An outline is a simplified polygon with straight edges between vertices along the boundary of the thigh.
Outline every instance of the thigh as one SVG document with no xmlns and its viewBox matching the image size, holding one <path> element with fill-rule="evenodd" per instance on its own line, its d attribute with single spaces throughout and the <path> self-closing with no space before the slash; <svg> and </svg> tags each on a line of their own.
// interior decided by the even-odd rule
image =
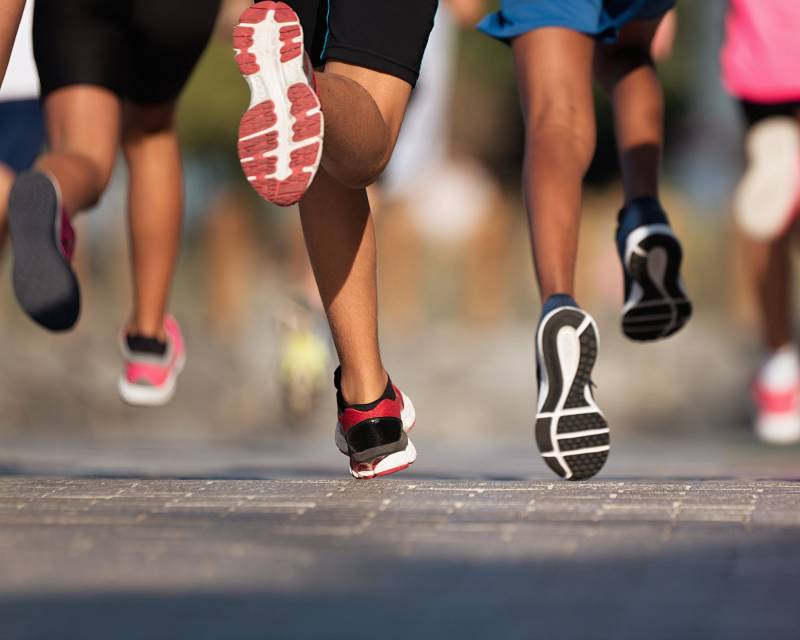
<svg viewBox="0 0 800 640">
<path fill-rule="evenodd" d="M 390 138 L 390 148 L 394 148 L 408 103 L 412 87 L 408 82 L 387 73 L 340 61 L 330 61 L 325 64 L 325 71 L 347 77 L 356 82 L 367 91 L 375 102 L 389 130 Z"/>
<path fill-rule="evenodd" d="M 131 76 L 126 97 L 134 102 L 144 104 L 157 104 L 175 99 L 182 91 L 212 34 L 222 0 L 194 0 L 188 7 L 185 0 L 134 0 L 130 27 L 133 58 Z"/>
<path fill-rule="evenodd" d="M 610 91 L 618 79 L 635 68 L 652 64 L 651 45 L 663 17 L 653 19 L 632 21 L 621 28 L 617 41 L 610 43 L 599 43 L 596 48 L 594 66 L 598 80 L 606 91 Z"/>
<path fill-rule="evenodd" d="M 104 88 L 120 96 L 124 94 L 129 68 L 128 34 L 125 26 L 127 17 L 127 3 L 123 1 L 110 2 L 104 0 L 36 0 L 34 8 L 33 39 L 35 56 L 41 84 L 41 94 L 44 99 L 53 91 L 73 85 L 92 85 Z"/>
<path fill-rule="evenodd" d="M 413 86 L 417 81 L 421 62 L 433 23 L 438 4 L 436 0 L 329 0 L 328 35 L 322 58 L 327 61 L 338 61 L 369 69 L 393 76 Z"/>
<path fill-rule="evenodd" d="M 549 124 L 563 125 L 570 128 L 589 126 L 593 131 L 594 109 L 591 72 L 595 40 L 589 36 L 566 28 L 538 28 L 514 39 L 512 44 L 524 117 L 528 128 L 545 118 Z"/>
<path fill-rule="evenodd" d="M 57 153 L 75 153 L 90 158 L 103 170 L 110 173 L 114 163 L 119 143 L 120 129 L 121 105 L 119 98 L 114 93 L 99 87 L 81 85 L 66 87 L 53 92 L 44 101 L 45 122 L 50 150 Z"/>
<path fill-rule="evenodd" d="M 638 48 L 643 50 L 649 52 L 652 41 L 659 26 L 664 17 L 662 15 L 654 18 L 640 19 L 634 20 L 624 25 L 620 30 L 616 43 L 599 45 L 597 50 L 608 49 L 612 49 L 616 47 Z"/>
</svg>

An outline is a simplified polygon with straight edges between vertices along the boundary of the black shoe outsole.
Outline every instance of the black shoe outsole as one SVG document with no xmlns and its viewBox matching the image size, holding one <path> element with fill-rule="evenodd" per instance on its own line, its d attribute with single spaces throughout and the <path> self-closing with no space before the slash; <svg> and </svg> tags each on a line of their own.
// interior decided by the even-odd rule
<svg viewBox="0 0 800 640">
<path fill-rule="evenodd" d="M 8 215 L 9 228 L 13 250 L 13 271 L 12 280 L 14 292 L 21 307 L 28 316 L 38 324 L 51 331 L 66 331 L 74 326 L 80 314 L 80 291 L 77 279 L 68 260 L 63 256 L 59 248 L 59 240 L 55 237 L 56 217 L 60 215 L 58 198 L 54 185 L 43 173 L 31 172 L 20 176 L 15 182 L 9 196 Z"/>
<path fill-rule="evenodd" d="M 692 313 L 692 306 L 680 282 L 680 268 L 682 260 L 682 250 L 680 244 L 675 237 L 662 233 L 655 233 L 641 240 L 637 248 L 645 254 L 633 253 L 627 266 L 627 271 L 630 278 L 639 284 L 643 292 L 642 299 L 633 307 L 624 313 L 622 320 L 622 331 L 629 339 L 637 341 L 652 341 L 668 337 L 679 331 L 690 320 Z M 652 280 L 648 267 L 648 261 L 654 249 L 661 249 L 666 253 L 667 261 L 663 283 L 656 283 Z"/>
<path fill-rule="evenodd" d="M 535 430 L 537 445 L 547 465 L 560 477 L 570 480 L 583 480 L 593 477 L 602 469 L 609 455 L 609 450 L 574 455 L 569 451 L 610 445 L 609 432 L 553 441 L 551 434 L 552 417 L 537 417 Z M 567 326 L 577 329 L 588 316 L 577 309 L 565 308 L 550 316 L 542 328 L 542 343 L 541 364 L 546 368 L 549 386 L 548 395 L 542 406 L 542 413 L 551 413 L 556 410 L 563 388 L 563 369 L 557 348 L 557 336 L 560 329 Z M 580 336 L 580 358 L 577 371 L 562 409 L 592 408 L 585 399 L 585 387 L 591 384 L 591 375 L 597 354 L 597 337 L 594 326 L 591 322 Z M 595 409 L 584 413 L 560 416 L 556 428 L 556 435 L 560 435 L 608 428 L 607 422 L 601 413 Z M 559 457 L 547 454 L 557 453 Z"/>
</svg>

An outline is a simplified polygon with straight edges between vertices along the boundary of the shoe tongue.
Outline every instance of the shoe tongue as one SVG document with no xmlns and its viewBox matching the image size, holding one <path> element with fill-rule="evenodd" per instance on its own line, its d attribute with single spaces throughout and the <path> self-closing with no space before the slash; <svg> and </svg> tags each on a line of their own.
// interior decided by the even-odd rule
<svg viewBox="0 0 800 640">
<path fill-rule="evenodd" d="M 133 352 L 144 353 L 162 356 L 166 354 L 167 348 L 167 344 L 155 338 L 136 335 L 128 335 L 126 338 L 128 348 Z"/>
</svg>

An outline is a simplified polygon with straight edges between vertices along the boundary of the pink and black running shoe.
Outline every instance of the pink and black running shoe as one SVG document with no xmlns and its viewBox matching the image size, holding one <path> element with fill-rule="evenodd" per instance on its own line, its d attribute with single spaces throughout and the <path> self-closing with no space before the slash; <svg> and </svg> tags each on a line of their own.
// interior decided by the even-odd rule
<svg viewBox="0 0 800 640">
<path fill-rule="evenodd" d="M 57 186 L 46 174 L 38 171 L 32 171 L 20 175 L 15 182 L 9 195 L 8 212 L 9 229 L 13 248 L 13 287 L 18 302 L 27 315 L 40 325 L 52 331 L 64 331 L 73 328 L 80 313 L 81 299 L 78 281 L 71 265 L 75 247 L 75 232 L 63 207 Z"/>
<path fill-rule="evenodd" d="M 251 92 L 250 104 L 240 123 L 238 149 L 241 166 L 252 187 L 266 200 L 287 207 L 298 202 L 313 180 L 321 160 L 323 132 L 323 117 L 319 99 L 313 87 L 313 72 L 303 47 L 303 34 L 299 18 L 291 8 L 282 2 L 262 1 L 245 10 L 233 32 L 233 45 L 236 52 L 235 58 Z"/>
<path fill-rule="evenodd" d="M 335 433 L 335 442 L 340 451 L 350 458 L 350 473 L 357 479 L 368 479 L 388 475 L 405 469 L 416 460 L 416 449 L 407 434 L 414 428 L 416 415 L 410 399 L 388 380 L 386 389 L 379 399 L 369 404 L 351 405 L 346 403 L 340 389 L 340 370 L 338 367 L 333 377 L 337 393 L 338 417 Z"/>
<path fill-rule="evenodd" d="M 170 401 L 175 393 L 177 378 L 185 365 L 186 359 L 185 343 L 177 321 L 172 315 L 167 315 L 164 320 L 164 328 L 168 341 L 162 342 L 153 338 L 122 333 L 120 337 L 120 345 L 125 363 L 124 373 L 118 381 L 118 390 L 121 398 L 125 403 L 136 406 L 161 406 Z"/>
</svg>

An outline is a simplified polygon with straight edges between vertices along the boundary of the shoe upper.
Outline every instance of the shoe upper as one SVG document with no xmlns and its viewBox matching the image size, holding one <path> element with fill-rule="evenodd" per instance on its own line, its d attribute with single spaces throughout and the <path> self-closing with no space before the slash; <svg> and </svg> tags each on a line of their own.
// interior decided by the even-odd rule
<svg viewBox="0 0 800 640">
<path fill-rule="evenodd" d="M 340 368 L 337 368 L 334 375 L 334 383 L 337 393 L 337 400 L 339 424 L 351 454 L 358 453 L 395 444 L 402 440 L 404 434 L 401 414 L 404 406 L 402 393 L 388 380 L 384 392 L 376 401 L 366 404 L 348 404 L 342 395 L 340 381 L 341 377 Z"/>
<path fill-rule="evenodd" d="M 129 383 L 157 387 L 162 386 L 179 366 L 185 358 L 185 349 L 184 340 L 177 320 L 172 315 L 166 315 L 164 321 L 164 329 L 168 339 L 165 344 L 155 339 L 128 335 L 123 332 L 120 342 L 125 364 L 125 377 Z"/>
<path fill-rule="evenodd" d="M 793 346 L 787 346 L 773 352 L 762 367 L 752 387 L 753 396 L 757 406 L 757 414 L 755 422 L 755 432 L 761 440 L 774 444 L 790 444 L 800 441 L 800 360 Z"/>
<path fill-rule="evenodd" d="M 758 407 L 759 413 L 766 414 L 785 414 L 797 412 L 800 407 L 800 382 L 783 389 L 773 389 L 761 384 L 757 381 L 753 386 L 753 395 Z"/>
<path fill-rule="evenodd" d="M 62 207 L 60 212 L 60 216 L 57 216 L 58 224 L 57 234 L 59 241 L 59 247 L 63 256 L 70 262 L 73 260 L 76 246 L 76 234 L 66 210 Z"/>
<path fill-rule="evenodd" d="M 618 212 L 618 224 L 616 232 L 616 242 L 618 254 L 622 263 L 625 277 L 625 299 L 629 297 L 632 280 L 626 266 L 626 247 L 628 238 L 633 231 L 640 227 L 660 224 L 669 225 L 668 219 L 658 199 L 651 197 L 642 197 L 631 201 Z"/>
</svg>

